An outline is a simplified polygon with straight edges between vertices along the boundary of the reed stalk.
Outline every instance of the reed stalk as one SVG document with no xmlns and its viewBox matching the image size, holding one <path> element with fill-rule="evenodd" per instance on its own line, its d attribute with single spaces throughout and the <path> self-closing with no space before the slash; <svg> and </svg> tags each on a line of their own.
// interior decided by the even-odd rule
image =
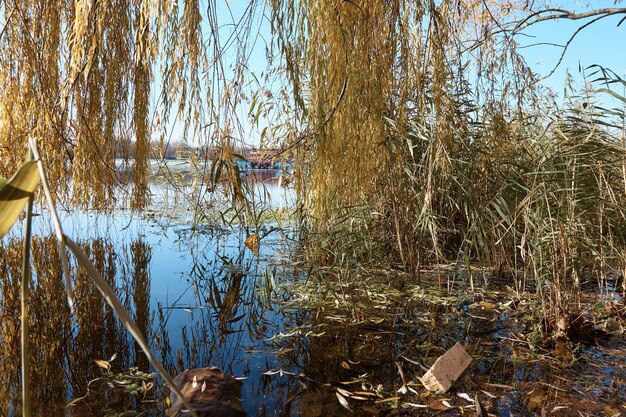
<svg viewBox="0 0 626 417">
<path fill-rule="evenodd" d="M 21 371 L 22 381 L 22 413 L 24 417 L 31 417 L 31 405 L 30 400 L 31 396 L 30 383 L 29 339 L 30 335 L 29 318 L 30 320 L 29 307 L 29 289 L 31 277 L 30 261 L 31 249 L 32 221 L 33 196 L 31 195 L 28 200 L 26 211 L 25 232 L 23 250 L 23 258 L 21 282 L 21 359 L 22 367 Z"/>
</svg>

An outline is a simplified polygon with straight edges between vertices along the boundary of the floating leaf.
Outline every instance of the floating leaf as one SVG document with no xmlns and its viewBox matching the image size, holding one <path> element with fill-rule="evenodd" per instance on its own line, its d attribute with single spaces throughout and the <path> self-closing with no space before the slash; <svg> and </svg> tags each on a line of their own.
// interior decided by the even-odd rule
<svg viewBox="0 0 626 417">
<path fill-rule="evenodd" d="M 18 218 L 29 197 L 31 197 L 39 181 L 39 175 L 36 162 L 30 161 L 25 163 L 9 181 L 4 180 L 0 181 L 0 238 L 5 235 Z"/>
<path fill-rule="evenodd" d="M 365 391 L 356 391 L 352 394 L 356 394 L 360 396 L 366 395 L 364 396 L 371 396 L 376 397 L 378 396 L 374 393 Z"/>
<path fill-rule="evenodd" d="M 462 398 L 468 401 L 473 403 L 475 401 L 466 393 L 457 393 L 458 397 Z"/>
<path fill-rule="evenodd" d="M 412 403 L 408 403 L 402 403 L 404 404 L 411 407 L 418 408 L 428 408 L 428 406 L 427 405 Z"/>
<path fill-rule="evenodd" d="M 350 411 L 352 411 L 346 398 L 342 396 L 339 392 L 336 392 L 336 395 L 338 399 L 340 404 L 345 408 Z"/>
<path fill-rule="evenodd" d="M 497 396 L 487 391 L 483 390 L 480 391 L 482 392 L 490 398 L 494 399 L 498 397 Z"/>
<path fill-rule="evenodd" d="M 487 417 L 487 413 L 485 412 L 484 408 L 480 402 L 477 394 L 476 393 L 475 399 L 476 417 Z"/>
<path fill-rule="evenodd" d="M 108 371 L 111 367 L 110 363 L 104 360 L 96 359 L 94 361 L 99 367 L 104 369 Z"/>
<path fill-rule="evenodd" d="M 381 400 L 375 402 L 377 403 L 385 403 L 399 400 L 401 398 L 397 396 L 393 396 L 395 397 L 391 397 Z"/>
<path fill-rule="evenodd" d="M 253 233 L 246 238 L 245 243 L 246 247 L 248 247 L 254 254 L 258 254 L 259 251 L 260 241 L 258 234 L 254 233 Z"/>
</svg>

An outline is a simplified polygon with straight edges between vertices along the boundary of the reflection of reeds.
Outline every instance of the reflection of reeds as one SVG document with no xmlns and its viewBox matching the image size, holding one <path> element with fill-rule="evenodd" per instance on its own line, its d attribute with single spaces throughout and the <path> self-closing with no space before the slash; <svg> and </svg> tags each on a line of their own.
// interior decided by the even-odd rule
<svg viewBox="0 0 626 417">
<path fill-rule="evenodd" d="M 125 370 L 133 365 L 133 357 L 141 359 L 139 348 L 134 353 L 127 335 L 111 309 L 106 307 L 90 276 L 81 268 L 72 267 L 72 278 L 76 285 L 76 316 L 71 316 L 65 299 L 63 285 L 59 278 L 62 273 L 56 240 L 53 236 L 32 241 L 32 265 L 35 279 L 30 281 L 30 370 L 32 414 L 37 416 L 65 414 L 64 405 L 68 397 L 82 396 L 89 382 L 102 376 L 102 370 L 94 365 L 94 360 L 116 354 L 114 367 Z M 5 261 L 2 265 L 0 326 L 0 416 L 18 403 L 19 393 L 14 391 L 19 385 L 19 361 L 14 360 L 20 353 L 19 321 L 14 318 L 19 316 L 19 286 L 21 250 L 19 244 L 10 242 L 0 252 Z M 110 286 L 125 289 L 124 284 L 133 281 L 133 293 L 142 293 L 141 287 L 149 287 L 149 276 L 142 275 L 140 264 L 150 258 L 150 250 L 135 259 L 131 247 L 150 248 L 143 242 L 137 241 L 116 250 L 109 240 L 97 239 L 80 245 Z M 127 410 L 131 405 L 127 396 L 105 390 L 93 390 L 86 405 L 95 409 L 112 408 Z M 148 304 L 138 295 L 133 302 L 133 313 Z M 130 253 L 133 258 L 125 260 L 123 253 Z M 144 355 L 145 367 L 144 372 L 148 365 Z M 125 294 L 121 293 L 118 298 L 122 299 Z"/>
<path fill-rule="evenodd" d="M 29 147 L 37 164 L 42 184 L 54 224 L 59 245 L 59 253 L 63 267 L 67 285 L 67 291 L 70 307 L 73 311 L 72 291 L 69 282 L 69 268 L 65 252 L 66 245 L 75 256 L 79 265 L 86 270 L 92 282 L 129 332 L 146 355 L 147 359 L 162 376 L 170 386 L 171 390 L 177 395 L 195 417 L 195 413 L 161 363 L 152 353 L 140 329 L 117 297 L 114 291 L 97 270 L 82 249 L 67 236 L 63 232 L 61 224 L 57 215 L 44 170 L 43 164 L 38 154 L 37 145 L 34 140 L 29 140 Z M 28 333 L 28 282 L 30 278 L 28 274 L 30 247 L 30 225 L 32 205 L 32 196 L 29 200 L 29 206 L 25 244 L 22 280 L 22 359 L 23 415 L 30 417 L 30 397 L 28 381 L 30 374 L 28 357 L 29 353 L 28 344 L 29 340 Z"/>
</svg>

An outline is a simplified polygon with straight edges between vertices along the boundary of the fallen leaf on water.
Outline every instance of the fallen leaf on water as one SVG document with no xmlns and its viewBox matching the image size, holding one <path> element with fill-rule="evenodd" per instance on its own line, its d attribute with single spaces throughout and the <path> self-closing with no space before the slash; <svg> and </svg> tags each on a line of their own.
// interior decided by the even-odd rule
<svg viewBox="0 0 626 417">
<path fill-rule="evenodd" d="M 381 400 L 375 402 L 377 403 L 385 403 L 395 401 L 400 399 L 400 397 L 396 396 L 392 397 L 391 397 Z"/>
<path fill-rule="evenodd" d="M 405 404 L 408 406 L 416 408 L 428 408 L 428 406 L 427 405 L 411 403 L 402 403 Z"/>
<path fill-rule="evenodd" d="M 336 392 L 336 395 L 338 399 L 340 404 L 345 408 L 350 411 L 352 411 L 345 397 L 344 397 L 338 392 Z"/>
<path fill-rule="evenodd" d="M 94 359 L 95 363 L 100 367 L 108 371 L 111 367 L 110 363 L 104 360 Z"/>
<path fill-rule="evenodd" d="M 260 242 L 258 234 L 254 233 L 253 233 L 246 238 L 245 243 L 246 247 L 248 247 L 254 254 L 258 254 L 259 250 Z"/>
<path fill-rule="evenodd" d="M 295 373 L 287 371 L 284 371 L 283 369 L 280 369 L 276 370 L 270 370 L 263 373 L 262 375 L 266 375 L 270 376 L 278 374 L 282 377 L 284 375 L 295 375 Z"/>
<path fill-rule="evenodd" d="M 482 392 L 490 398 L 495 399 L 493 398 L 497 398 L 497 396 L 491 393 L 484 390 L 481 390 L 481 392 Z"/>
<path fill-rule="evenodd" d="M 410 363 L 420 366 L 422 366 L 418 361 L 412 360 L 406 357 L 401 354 L 399 356 L 403 359 Z"/>
<path fill-rule="evenodd" d="M 363 391 L 356 391 L 352 394 L 360 395 L 371 396 L 377 397 L 377 395 L 375 393 Z"/>
<path fill-rule="evenodd" d="M 486 385 L 497 388 L 501 388 L 505 389 L 514 390 L 515 388 L 509 385 L 493 383 L 485 383 L 485 385 Z"/>
<path fill-rule="evenodd" d="M 466 393 L 457 393 L 458 397 L 462 398 L 468 401 L 473 403 L 475 401 Z"/>
<path fill-rule="evenodd" d="M 476 417 L 486 417 L 486 414 L 484 408 L 480 402 L 477 394 L 476 393 L 475 400 L 475 405 L 476 413 Z"/>
</svg>

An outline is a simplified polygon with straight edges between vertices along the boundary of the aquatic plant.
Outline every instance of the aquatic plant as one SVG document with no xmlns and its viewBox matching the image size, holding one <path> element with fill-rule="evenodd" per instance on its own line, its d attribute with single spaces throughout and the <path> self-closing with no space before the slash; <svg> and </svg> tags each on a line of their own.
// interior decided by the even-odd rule
<svg viewBox="0 0 626 417">
<path fill-rule="evenodd" d="M 301 168 L 300 184 L 311 259 L 330 265 L 364 264 L 397 265 L 418 279 L 423 265 L 456 262 L 490 266 L 495 276 L 505 277 L 520 293 L 532 287 L 545 302 L 543 314 L 554 322 L 578 311 L 578 295 L 582 281 L 592 278 L 604 283 L 608 275 L 624 274 L 625 214 L 623 112 L 607 110 L 594 103 L 598 93 L 615 95 L 620 78 L 598 70 L 593 78 L 603 89 L 585 91 L 579 97 L 571 88 L 563 107 L 551 101 L 516 50 L 515 31 L 508 31 L 509 24 L 518 29 L 515 19 L 530 12 L 523 2 L 490 2 L 465 0 L 434 2 L 392 1 L 347 2 L 329 1 L 273 2 L 273 25 L 292 83 L 292 93 L 307 127 L 301 139 L 312 155 Z"/>
</svg>

